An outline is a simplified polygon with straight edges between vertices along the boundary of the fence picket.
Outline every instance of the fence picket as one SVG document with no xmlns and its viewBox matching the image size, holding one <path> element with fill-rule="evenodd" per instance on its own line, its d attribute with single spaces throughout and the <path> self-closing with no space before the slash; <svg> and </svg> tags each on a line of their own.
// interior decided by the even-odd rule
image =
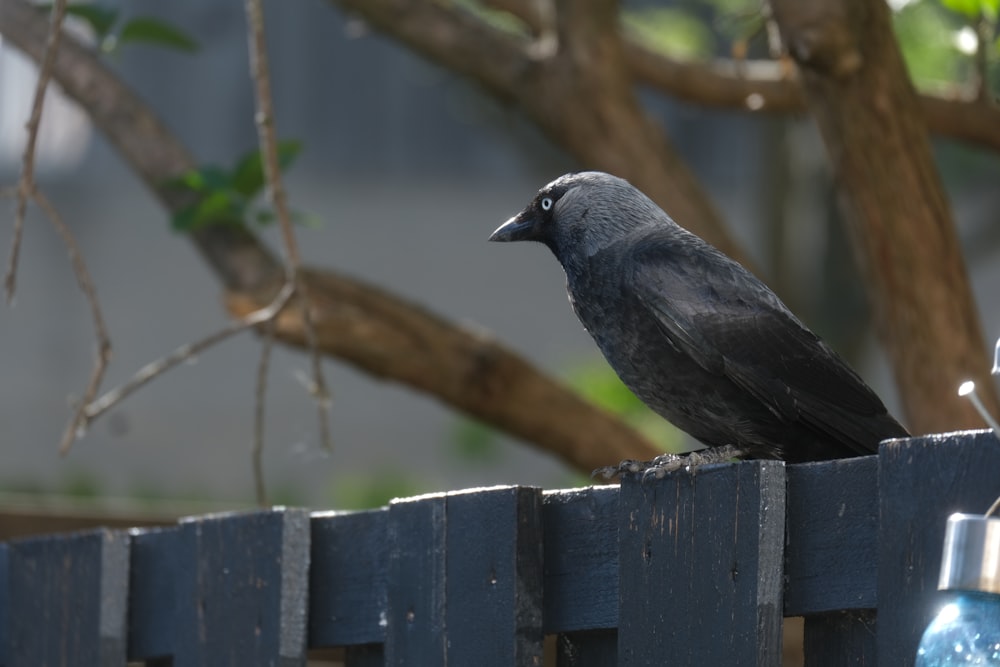
<svg viewBox="0 0 1000 667">
<path fill-rule="evenodd" d="M 129 537 L 124 531 L 100 530 L 66 536 L 44 536 L 12 541 L 7 549 L 7 646 L 5 667 L 53 665 L 80 666 L 119 666 L 125 664 L 129 549 Z"/>
<path fill-rule="evenodd" d="M 641 481 L 631 477 L 622 481 L 621 494 L 619 574 L 620 586 L 618 665 L 652 665 L 666 662 L 683 665 L 780 665 L 782 614 L 781 595 L 785 513 L 785 464 L 773 461 L 752 461 L 729 465 L 707 466 L 690 473 L 670 475 L 661 480 Z"/>
<path fill-rule="evenodd" d="M 982 512 L 1000 492 L 1000 443 L 990 432 L 966 432 L 883 443 L 879 456 L 791 466 L 772 461 L 751 461 L 675 473 L 661 480 L 625 479 L 622 485 L 548 492 L 516 486 L 476 489 L 393 501 L 388 507 L 369 511 L 315 513 L 288 509 L 190 518 L 170 527 L 32 537 L 0 543 L 0 667 L 60 665 L 124 665 L 126 658 L 149 665 L 305 665 L 307 648 L 343 648 L 347 667 L 465 665 L 480 667 L 541 664 L 543 634 L 554 635 L 557 667 L 670 664 L 780 665 L 782 616 L 805 615 L 804 646 L 809 667 L 849 664 L 909 667 L 920 631 L 946 597 L 935 591 L 945 519 L 953 511 Z"/>
</svg>

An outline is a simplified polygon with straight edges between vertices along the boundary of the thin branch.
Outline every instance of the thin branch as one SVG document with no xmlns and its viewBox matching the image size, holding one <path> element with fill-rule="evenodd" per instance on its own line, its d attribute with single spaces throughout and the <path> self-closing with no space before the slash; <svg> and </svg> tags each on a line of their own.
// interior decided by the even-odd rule
<svg viewBox="0 0 1000 667">
<path fill-rule="evenodd" d="M 81 430 L 86 429 L 89 424 L 141 387 L 172 368 L 196 357 L 202 352 L 218 343 L 246 330 L 274 320 L 282 310 L 294 293 L 293 285 L 288 283 L 268 306 L 247 315 L 239 321 L 231 323 L 222 329 L 196 342 L 183 345 L 167 356 L 144 366 L 127 382 L 107 392 L 96 400 L 85 406 L 83 413 L 83 419 L 79 426 Z"/>
<path fill-rule="evenodd" d="M 370 375 L 397 382 L 435 397 L 458 410 L 546 450 L 582 471 L 627 458 L 648 460 L 660 452 L 649 440 L 611 415 L 590 404 L 497 341 L 443 319 L 419 305 L 334 271 L 306 271 L 311 305 L 316 318 L 322 352 L 344 360 Z M 168 187 L 169 179 L 197 167 L 194 158 L 142 100 L 88 48 L 67 35 L 63 39 L 52 75 L 67 95 L 76 100 L 167 211 L 175 212 L 191 204 L 189 193 Z M 237 319 L 266 306 L 285 281 L 285 273 L 280 262 L 246 226 L 208 226 L 192 232 L 191 239 L 226 289 L 226 308 Z M 45 55 L 46 21 L 33 6 L 21 0 L 0 0 L 0 30 L 5 40 L 37 62 Z M 305 348 L 300 324 L 288 309 L 279 323 L 277 338 L 283 343 Z M 447 39 L 464 40 L 470 33 L 489 42 L 494 34 L 473 23 L 468 33 L 457 27 L 446 32 Z M 522 68 L 524 61 L 497 60 L 496 70 Z M 551 406 L 549 410 L 537 411 L 537 405 Z M 514 41 L 505 37 L 499 41 L 507 45 Z"/>
<path fill-rule="evenodd" d="M 51 10 L 49 30 L 44 53 L 40 66 L 29 120 L 26 126 L 28 135 L 23 157 L 23 166 L 17 189 L 17 201 L 13 237 L 4 283 L 7 302 L 12 303 L 16 289 L 16 276 L 28 199 L 35 193 L 34 170 L 37 140 L 47 87 L 52 75 L 52 71 L 62 32 L 62 24 L 65 17 L 67 0 L 56 0 Z"/>
<path fill-rule="evenodd" d="M 259 506 L 263 508 L 268 507 L 268 502 L 264 474 L 262 457 L 264 445 L 266 395 L 268 372 L 271 352 L 273 347 L 275 326 L 273 320 L 262 326 L 262 338 L 255 393 L 254 434 L 252 453 L 252 462 L 256 499 Z"/>
<path fill-rule="evenodd" d="M 67 454 L 77 434 L 86 422 L 85 412 L 86 406 L 96 397 L 111 357 L 111 345 L 95 288 L 79 247 L 71 231 L 52 204 L 38 189 L 33 192 L 33 199 L 46 215 L 62 238 L 67 248 L 79 286 L 90 308 L 97 341 L 97 355 L 87 386 L 67 427 L 60 442 L 59 451 L 60 455 Z"/>
<path fill-rule="evenodd" d="M 256 119 L 264 169 L 269 195 L 275 208 L 285 250 L 288 269 L 288 278 L 298 292 L 307 346 L 310 353 L 312 370 L 312 384 L 310 392 L 317 402 L 321 446 L 329 450 L 332 446 L 329 430 L 329 394 L 322 369 L 322 364 L 306 286 L 301 277 L 301 260 L 279 163 L 264 27 L 263 13 L 261 0 L 246 0 L 246 10 L 250 32 L 249 39 L 252 78 L 254 82 L 257 107 Z"/>
</svg>

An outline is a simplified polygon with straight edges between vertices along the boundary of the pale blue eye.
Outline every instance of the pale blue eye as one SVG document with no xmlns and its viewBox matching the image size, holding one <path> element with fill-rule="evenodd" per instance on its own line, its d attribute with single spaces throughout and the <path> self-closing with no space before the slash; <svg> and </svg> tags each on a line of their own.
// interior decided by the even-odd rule
<svg viewBox="0 0 1000 667">
<path fill-rule="evenodd" d="M 548 211 L 552 208 L 553 204 L 553 200 L 549 197 L 543 197 L 540 202 L 541 209 L 544 211 Z"/>
</svg>

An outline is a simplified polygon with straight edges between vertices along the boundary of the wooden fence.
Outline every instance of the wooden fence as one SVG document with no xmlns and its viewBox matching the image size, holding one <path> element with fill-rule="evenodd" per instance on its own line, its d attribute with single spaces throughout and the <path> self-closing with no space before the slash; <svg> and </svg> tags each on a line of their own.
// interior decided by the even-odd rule
<svg viewBox="0 0 1000 667">
<path fill-rule="evenodd" d="M 193 517 L 168 528 L 106 530 L 14 540 L 0 545 L 0 666 L 123 665 L 128 661 L 157 665 L 304 665 L 309 649 L 345 646 L 346 665 L 492 666 L 541 665 L 543 636 L 556 635 L 559 666 L 658 665 L 779 665 L 783 616 L 804 616 L 807 666 L 911 665 L 920 632 L 945 597 L 935 590 L 945 518 L 954 511 L 982 513 L 1000 492 L 1000 444 L 990 432 L 971 432 L 885 443 L 877 457 L 792 466 L 762 461 L 712 466 L 650 482 L 551 492 L 525 487 L 500 487 L 402 499 L 378 510 L 344 513 L 290 509 Z"/>
</svg>

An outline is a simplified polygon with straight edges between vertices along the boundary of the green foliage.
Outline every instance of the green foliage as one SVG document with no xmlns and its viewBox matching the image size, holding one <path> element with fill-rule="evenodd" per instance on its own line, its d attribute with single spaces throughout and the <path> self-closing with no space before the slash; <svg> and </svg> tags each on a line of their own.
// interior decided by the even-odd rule
<svg viewBox="0 0 1000 667">
<path fill-rule="evenodd" d="M 624 11 L 622 20 L 625 29 L 639 41 L 652 50 L 682 58 L 704 57 L 711 52 L 713 44 L 713 36 L 707 25 L 691 13 L 679 8 L 649 7 Z"/>
<path fill-rule="evenodd" d="M 620 417 L 666 451 L 675 452 L 681 451 L 682 443 L 682 434 L 668 422 L 645 406 L 620 380 L 610 367 L 602 359 L 581 365 L 573 369 L 570 375 L 570 384 L 575 388 L 587 399 Z"/>
<path fill-rule="evenodd" d="M 148 17 L 138 17 L 122 22 L 119 9 L 91 3 L 81 3 L 67 5 L 67 13 L 86 22 L 94 32 L 101 51 L 108 54 L 115 53 L 121 45 L 143 43 L 161 46 L 191 53 L 198 51 L 198 43 L 178 29 L 163 21 Z M 38 4 L 40 10 L 51 11 L 52 3 Z"/>
<path fill-rule="evenodd" d="M 1000 78 L 997 55 L 1000 51 L 1000 43 L 990 36 L 996 34 L 1000 0 L 915 0 L 901 4 L 894 15 L 896 34 L 911 75 L 919 88 L 944 88 L 951 92 L 956 86 L 978 81 L 974 52 L 978 47 L 978 39 L 986 39 L 991 41 L 982 52 L 985 57 L 985 79 L 995 87 Z"/>
<path fill-rule="evenodd" d="M 907 4 L 894 14 L 895 31 L 911 76 L 919 87 L 933 87 L 958 80 L 965 76 L 969 67 L 969 59 L 960 52 L 956 45 L 956 34 L 965 25 L 960 17 L 944 10 L 941 4 L 935 1 L 923 0 Z"/>
<path fill-rule="evenodd" d="M 993 22 L 997 19 L 998 8 L 1000 8 L 1000 0 L 939 0 L 944 7 L 964 16 L 971 21 L 976 21 L 982 16 Z"/>
<path fill-rule="evenodd" d="M 190 53 L 196 52 L 199 48 L 195 41 L 179 30 L 160 20 L 143 17 L 138 17 L 125 23 L 118 34 L 117 46 L 129 43 L 144 43 L 162 46 Z"/>
<path fill-rule="evenodd" d="M 82 470 L 74 470 L 64 475 L 60 485 L 59 491 L 64 495 L 82 499 L 88 499 L 93 500 L 99 498 L 104 495 L 100 483 L 96 477 L 90 473 Z"/>
<path fill-rule="evenodd" d="M 498 445 L 497 433 L 494 429 L 479 421 L 462 417 L 452 429 L 452 436 L 450 440 L 458 457 L 464 460 L 472 462 L 494 462 L 501 456 L 501 451 Z"/>
<path fill-rule="evenodd" d="M 210 165 L 187 172 L 172 181 L 170 185 L 188 190 L 200 195 L 196 203 L 172 215 L 172 225 L 176 230 L 187 231 L 214 224 L 241 224 L 250 220 L 260 225 L 268 224 L 274 220 L 274 213 L 266 209 L 254 209 L 252 205 L 266 187 L 261 152 L 256 150 L 241 157 L 231 169 Z M 301 141 L 285 141 L 278 144 L 279 167 L 283 171 L 290 167 L 302 149 Z M 313 218 L 293 211 L 293 221 L 313 223 Z"/>
</svg>

